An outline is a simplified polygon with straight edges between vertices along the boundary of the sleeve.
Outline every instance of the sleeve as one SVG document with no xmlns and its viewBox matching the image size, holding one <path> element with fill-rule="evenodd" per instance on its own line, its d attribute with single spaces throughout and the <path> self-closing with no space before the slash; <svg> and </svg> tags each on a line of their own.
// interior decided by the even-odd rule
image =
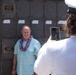
<svg viewBox="0 0 76 75">
<path fill-rule="evenodd" d="M 14 54 L 17 54 L 18 49 L 19 45 L 18 47 L 18 40 L 14 47 Z"/>
<path fill-rule="evenodd" d="M 46 44 L 44 45 L 43 46 L 40 50 L 38 54 L 38 57 L 36 61 L 35 62 L 34 67 L 34 71 L 39 75 L 49 75 L 50 73 L 49 66 L 48 62 L 49 62 L 47 58 L 48 58 L 48 56 L 46 52 L 47 52 L 47 48 Z"/>
<path fill-rule="evenodd" d="M 36 40 L 34 49 L 34 53 L 37 57 L 39 51 L 41 47 L 41 45 L 39 41 L 37 41 Z"/>
</svg>

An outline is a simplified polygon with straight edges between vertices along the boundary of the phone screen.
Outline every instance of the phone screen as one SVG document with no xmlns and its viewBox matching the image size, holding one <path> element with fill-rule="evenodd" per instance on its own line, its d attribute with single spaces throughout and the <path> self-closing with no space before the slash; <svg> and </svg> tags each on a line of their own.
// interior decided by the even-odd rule
<svg viewBox="0 0 76 75">
<path fill-rule="evenodd" d="M 57 27 L 51 27 L 50 30 L 51 39 L 54 40 L 60 40 L 60 29 Z"/>
</svg>

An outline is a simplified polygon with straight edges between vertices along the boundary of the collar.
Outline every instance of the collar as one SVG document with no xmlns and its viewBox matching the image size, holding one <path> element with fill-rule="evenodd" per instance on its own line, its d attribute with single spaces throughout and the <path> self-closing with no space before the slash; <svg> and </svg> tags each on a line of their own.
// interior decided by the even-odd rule
<svg viewBox="0 0 76 75">
<path fill-rule="evenodd" d="M 70 38 L 72 39 L 76 39 L 76 36 L 75 35 L 71 35 Z"/>
</svg>

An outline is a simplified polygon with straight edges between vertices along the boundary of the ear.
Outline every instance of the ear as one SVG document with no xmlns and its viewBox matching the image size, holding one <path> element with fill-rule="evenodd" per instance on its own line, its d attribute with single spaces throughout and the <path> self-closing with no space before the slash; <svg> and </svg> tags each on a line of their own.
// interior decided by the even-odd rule
<svg viewBox="0 0 76 75">
<path fill-rule="evenodd" d="M 23 31 L 24 30 L 21 30 L 21 35 Z"/>
<path fill-rule="evenodd" d="M 30 29 L 30 33 L 31 35 L 31 31 Z"/>
</svg>

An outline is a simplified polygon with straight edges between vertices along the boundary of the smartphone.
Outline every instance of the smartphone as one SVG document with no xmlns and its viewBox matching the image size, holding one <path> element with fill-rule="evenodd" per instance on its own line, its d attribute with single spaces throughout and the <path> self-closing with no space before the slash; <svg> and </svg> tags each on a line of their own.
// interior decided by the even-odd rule
<svg viewBox="0 0 76 75">
<path fill-rule="evenodd" d="M 59 27 L 51 27 L 50 30 L 51 39 L 54 40 L 60 40 L 60 31 Z"/>
</svg>

